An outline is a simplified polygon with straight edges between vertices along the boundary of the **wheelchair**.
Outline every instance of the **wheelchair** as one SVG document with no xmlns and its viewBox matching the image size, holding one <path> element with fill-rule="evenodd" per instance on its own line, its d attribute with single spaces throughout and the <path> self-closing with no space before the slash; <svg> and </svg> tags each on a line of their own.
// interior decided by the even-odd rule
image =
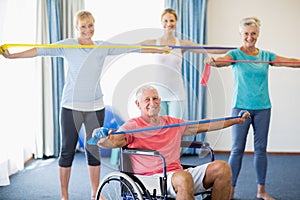
<svg viewBox="0 0 300 200">
<path fill-rule="evenodd" d="M 166 164 L 164 156 L 157 151 L 153 150 L 138 149 L 126 148 L 120 148 L 120 171 L 111 172 L 104 177 L 101 182 L 98 189 L 96 197 L 97 200 L 120 200 L 118 199 L 127 200 L 170 200 L 173 198 L 169 198 L 167 192 L 167 179 Z M 150 175 L 152 176 L 133 174 L 131 166 L 128 160 L 130 155 L 151 156 L 159 157 L 162 161 L 162 165 L 163 173 L 159 175 Z M 215 160 L 214 156 L 214 152 L 207 142 L 203 142 L 181 141 L 181 148 L 191 148 L 202 149 L 200 150 L 209 153 L 209 160 L 210 162 Z M 196 199 L 209 200 L 211 196 L 211 190 L 203 193 L 194 195 Z M 193 167 L 193 165 L 182 164 L 183 168 Z"/>
</svg>

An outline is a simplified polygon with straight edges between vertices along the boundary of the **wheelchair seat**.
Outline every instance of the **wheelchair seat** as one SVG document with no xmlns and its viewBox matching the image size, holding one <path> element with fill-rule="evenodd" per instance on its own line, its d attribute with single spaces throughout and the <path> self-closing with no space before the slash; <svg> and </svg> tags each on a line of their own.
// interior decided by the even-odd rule
<svg viewBox="0 0 300 200">
<path fill-rule="evenodd" d="M 162 199 L 166 200 L 171 198 L 168 197 L 167 190 L 167 179 L 166 164 L 164 156 L 159 153 L 158 151 L 145 149 L 134 149 L 125 147 L 120 149 L 120 172 L 112 172 L 105 176 L 100 184 L 97 192 L 96 199 L 111 199 L 115 200 L 119 199 L 126 200 L 145 200 L 155 200 Z M 155 175 L 147 176 L 149 175 L 141 175 L 133 173 L 132 167 L 130 163 L 130 155 L 150 156 L 154 156 L 159 157 L 162 161 L 162 165 L 163 173 Z M 214 161 L 214 153 L 212 149 L 207 142 L 203 142 L 181 141 L 181 147 L 202 149 L 209 152 L 210 161 Z M 210 199 L 210 191 L 209 191 L 196 195 L 201 199 Z M 193 165 L 183 165 L 183 167 L 193 167 Z"/>
</svg>

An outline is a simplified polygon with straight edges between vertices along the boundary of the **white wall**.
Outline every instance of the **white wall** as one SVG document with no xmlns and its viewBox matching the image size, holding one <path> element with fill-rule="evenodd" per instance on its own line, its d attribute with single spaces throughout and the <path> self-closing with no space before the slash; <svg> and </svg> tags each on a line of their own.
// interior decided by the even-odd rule
<svg viewBox="0 0 300 200">
<path fill-rule="evenodd" d="M 300 6 L 300 1 L 296 0 L 253 0 L 249 1 L 245 0 L 209 0 L 208 6 L 207 37 L 208 44 L 215 44 L 223 46 L 235 46 L 237 47 L 241 45 L 238 29 L 239 20 L 246 16 L 256 16 L 261 19 L 262 23 L 261 32 L 257 46 L 263 49 L 272 51 L 282 56 L 300 58 L 299 46 L 300 42 L 300 28 L 299 24 L 300 14 L 299 10 Z M 275 69 L 273 66 L 270 70 L 270 95 L 273 107 L 270 129 L 268 151 L 273 152 L 300 152 L 300 147 L 298 142 L 300 138 L 299 114 L 300 108 L 297 106 L 300 101 L 300 69 L 280 68 Z M 209 105 L 208 112 L 211 117 L 231 115 L 231 102 L 233 83 L 232 72 L 230 67 L 225 69 L 213 69 L 208 86 L 208 101 Z M 216 150 L 230 150 L 231 144 L 231 128 L 225 130 L 213 133 L 208 135 L 208 139 L 212 144 Z M 249 134 L 246 150 L 253 151 L 253 133 Z"/>
<path fill-rule="evenodd" d="M 112 38 L 124 33 L 143 28 L 161 28 L 160 17 L 161 13 L 164 8 L 164 0 L 128 0 L 124 1 L 116 0 L 103 1 L 103 0 L 98 1 L 92 0 L 85 0 L 85 8 L 93 13 L 95 20 L 95 30 L 94 39 L 103 40 L 109 40 Z"/>
</svg>

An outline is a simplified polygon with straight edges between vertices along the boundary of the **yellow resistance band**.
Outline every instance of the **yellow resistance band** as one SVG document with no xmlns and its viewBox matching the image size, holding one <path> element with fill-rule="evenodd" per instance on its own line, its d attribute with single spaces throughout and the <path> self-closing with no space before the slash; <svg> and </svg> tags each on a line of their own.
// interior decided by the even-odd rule
<svg viewBox="0 0 300 200">
<path fill-rule="evenodd" d="M 137 46 L 139 45 L 133 46 L 129 46 L 131 45 L 126 46 L 114 45 L 103 46 L 99 45 L 81 45 L 55 44 L 5 44 L 0 46 L 0 54 L 3 54 L 3 50 L 6 50 L 11 47 L 29 47 L 48 48 L 130 48 L 134 49 L 145 48 L 163 48 L 167 46 L 157 46 L 143 45 Z M 168 51 L 165 52 L 168 53 Z"/>
</svg>

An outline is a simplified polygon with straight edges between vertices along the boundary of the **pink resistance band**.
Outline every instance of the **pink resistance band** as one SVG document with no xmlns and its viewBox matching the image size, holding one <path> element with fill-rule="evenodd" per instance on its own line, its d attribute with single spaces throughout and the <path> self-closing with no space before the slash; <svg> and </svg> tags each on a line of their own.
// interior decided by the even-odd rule
<svg viewBox="0 0 300 200">
<path fill-rule="evenodd" d="M 278 62 L 272 61 L 268 61 L 250 60 L 217 60 L 216 62 L 233 63 L 265 63 L 272 64 L 276 63 L 285 64 L 300 64 L 300 62 L 294 61 L 276 61 Z M 207 86 L 208 81 L 210 76 L 211 66 L 210 64 L 205 64 L 204 71 L 203 69 L 202 77 L 200 83 L 200 84 L 204 86 Z"/>
<path fill-rule="evenodd" d="M 200 83 L 201 85 L 206 86 L 207 86 L 208 81 L 210 76 L 211 66 L 210 64 L 205 64 L 204 71 L 203 69 L 202 77 Z"/>
</svg>

